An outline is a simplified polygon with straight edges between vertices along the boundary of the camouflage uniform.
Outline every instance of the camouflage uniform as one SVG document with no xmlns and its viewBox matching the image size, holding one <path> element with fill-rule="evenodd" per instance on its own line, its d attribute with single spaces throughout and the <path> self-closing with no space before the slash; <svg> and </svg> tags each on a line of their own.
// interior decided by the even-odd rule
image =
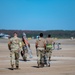
<svg viewBox="0 0 75 75">
<path fill-rule="evenodd" d="M 54 41 L 50 38 L 46 38 L 46 53 L 47 59 L 47 63 L 50 67 L 50 62 L 52 51 L 52 44 Z"/>
<path fill-rule="evenodd" d="M 36 42 L 37 47 L 36 52 L 37 50 L 37 58 L 38 56 L 37 60 L 37 64 L 40 65 L 41 63 L 45 63 L 43 62 L 42 61 L 42 56 L 44 55 L 45 47 L 46 42 L 44 38 L 39 38 Z"/>
<path fill-rule="evenodd" d="M 16 68 L 19 67 L 19 54 L 20 50 L 21 42 L 20 38 L 16 37 L 14 37 L 10 39 L 11 45 L 10 55 L 11 59 L 10 62 L 11 60 L 11 66 L 13 69 L 15 63 Z"/>
</svg>

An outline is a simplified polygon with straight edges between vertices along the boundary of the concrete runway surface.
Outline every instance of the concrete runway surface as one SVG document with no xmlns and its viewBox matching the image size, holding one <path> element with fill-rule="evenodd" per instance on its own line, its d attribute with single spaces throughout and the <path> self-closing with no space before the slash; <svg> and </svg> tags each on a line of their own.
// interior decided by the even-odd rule
<svg viewBox="0 0 75 75">
<path fill-rule="evenodd" d="M 57 50 L 57 46 L 56 44 L 56 48 L 54 51 L 53 49 L 51 60 L 51 65 L 50 67 L 46 67 L 46 66 L 42 68 L 37 68 L 37 61 L 36 61 L 37 59 L 35 45 L 35 41 L 34 39 L 30 40 L 29 40 L 31 47 L 31 49 L 33 54 L 33 58 L 30 59 L 28 54 L 28 57 L 26 63 L 25 60 L 24 62 L 21 56 L 20 57 L 20 70 L 10 70 L 11 66 L 10 65 L 10 50 L 9 52 L 7 44 L 8 40 L 4 39 L 0 39 L 0 75 L 75 75 L 75 39 L 71 40 L 72 39 L 60 39 L 56 40 L 56 43 L 61 43 L 60 48 L 62 49 L 58 50 Z"/>
</svg>

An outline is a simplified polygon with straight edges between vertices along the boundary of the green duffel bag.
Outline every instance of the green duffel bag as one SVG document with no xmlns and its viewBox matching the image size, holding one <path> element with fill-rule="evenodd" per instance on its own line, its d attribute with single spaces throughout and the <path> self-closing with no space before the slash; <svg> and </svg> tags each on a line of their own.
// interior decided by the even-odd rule
<svg viewBox="0 0 75 75">
<path fill-rule="evenodd" d="M 47 48 L 52 49 L 52 45 L 51 44 L 47 44 L 46 47 Z"/>
</svg>

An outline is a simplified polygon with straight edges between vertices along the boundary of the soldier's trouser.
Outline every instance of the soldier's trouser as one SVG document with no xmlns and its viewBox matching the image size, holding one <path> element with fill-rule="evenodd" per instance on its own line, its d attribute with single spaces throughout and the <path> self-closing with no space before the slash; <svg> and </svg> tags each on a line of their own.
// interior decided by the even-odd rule
<svg viewBox="0 0 75 75">
<path fill-rule="evenodd" d="M 17 50 L 13 51 L 10 52 L 10 56 L 11 60 L 10 58 L 11 66 L 15 64 L 15 66 L 19 66 L 19 51 Z"/>
<path fill-rule="evenodd" d="M 37 48 L 37 62 L 39 65 L 42 61 L 42 57 L 44 54 L 44 48 Z"/>
<path fill-rule="evenodd" d="M 52 51 L 52 49 L 47 48 L 46 51 L 47 60 L 47 64 L 51 63 L 50 62 Z"/>
<path fill-rule="evenodd" d="M 28 51 L 26 46 L 24 46 L 23 49 L 24 53 L 23 57 L 26 57 L 27 59 L 27 55 Z"/>
</svg>

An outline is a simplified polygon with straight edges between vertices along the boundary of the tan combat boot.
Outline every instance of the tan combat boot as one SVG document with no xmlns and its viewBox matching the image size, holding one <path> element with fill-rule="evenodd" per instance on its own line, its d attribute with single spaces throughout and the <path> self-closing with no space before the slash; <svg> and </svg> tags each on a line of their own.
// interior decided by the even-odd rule
<svg viewBox="0 0 75 75">
<path fill-rule="evenodd" d="M 14 70 L 14 65 L 11 65 L 11 70 Z"/>
<path fill-rule="evenodd" d="M 19 66 L 16 66 L 16 70 L 19 70 Z"/>
</svg>

